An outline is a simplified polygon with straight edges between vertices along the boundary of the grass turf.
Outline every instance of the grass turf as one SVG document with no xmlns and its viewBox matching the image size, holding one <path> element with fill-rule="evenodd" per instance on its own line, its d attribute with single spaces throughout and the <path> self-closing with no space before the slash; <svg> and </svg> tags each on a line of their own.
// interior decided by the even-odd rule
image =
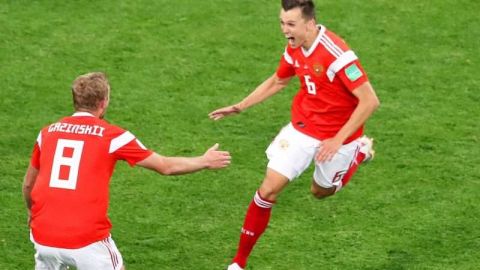
<svg viewBox="0 0 480 270">
<path fill-rule="evenodd" d="M 233 154 L 233 165 L 226 170 L 169 178 L 119 164 L 112 180 L 110 216 L 114 225 L 112 233 L 129 269 L 223 269 L 234 254 L 245 210 L 263 176 L 266 160 L 263 152 L 277 131 L 288 122 L 290 101 L 296 90 L 297 82 L 270 100 L 236 117 L 212 123 L 207 117 L 208 111 L 238 101 L 274 71 L 285 44 L 278 27 L 278 1 L 206 1 L 181 0 L 177 1 L 1 1 L 0 8 L 0 145 L 1 153 L 0 172 L 0 269 L 32 269 L 33 249 L 29 240 L 21 188 L 22 179 L 37 132 L 43 126 L 71 112 L 70 82 L 78 75 L 93 70 L 107 71 L 113 88 L 111 105 L 107 117 L 109 121 L 129 129 L 149 147 L 167 155 L 198 155 L 216 141 Z M 249 269 L 379 269 L 476 269 L 480 263 L 479 195 L 480 181 L 479 82 L 477 73 L 480 24 L 477 17 L 478 1 L 367 1 L 317 1 L 318 21 L 343 36 L 359 56 L 382 102 L 382 106 L 367 125 L 367 133 L 377 139 L 377 158 L 373 163 L 361 168 L 348 187 L 332 198 L 318 202 L 309 195 L 311 169 L 285 190 L 273 212 L 270 226 L 250 257 Z"/>
</svg>

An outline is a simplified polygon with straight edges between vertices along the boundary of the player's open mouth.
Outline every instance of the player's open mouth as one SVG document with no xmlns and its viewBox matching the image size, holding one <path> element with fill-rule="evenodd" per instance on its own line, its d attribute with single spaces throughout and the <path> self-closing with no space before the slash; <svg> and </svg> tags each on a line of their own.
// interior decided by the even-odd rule
<svg viewBox="0 0 480 270">
<path fill-rule="evenodd" d="M 288 39 L 289 43 L 294 43 L 295 39 L 294 37 L 285 37 Z"/>
</svg>

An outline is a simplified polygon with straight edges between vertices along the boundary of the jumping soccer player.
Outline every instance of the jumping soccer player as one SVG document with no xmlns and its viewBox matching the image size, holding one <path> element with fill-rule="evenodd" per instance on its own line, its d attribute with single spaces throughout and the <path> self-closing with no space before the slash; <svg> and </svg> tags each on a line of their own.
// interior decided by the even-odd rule
<svg viewBox="0 0 480 270">
<path fill-rule="evenodd" d="M 215 110 L 209 114 L 211 119 L 217 120 L 227 116 L 237 114 L 269 98 L 287 86 L 294 74 L 299 78 L 301 86 L 292 103 L 290 123 L 283 128 L 265 152 L 269 160 L 265 177 L 248 208 L 242 229 L 237 253 L 227 270 L 240 270 L 245 268 L 248 258 L 255 244 L 268 225 L 272 208 L 278 196 L 286 185 L 302 174 L 315 159 L 315 167 L 311 189 L 314 196 L 320 199 L 334 194 L 347 184 L 359 165 L 373 157 L 372 140 L 363 135 L 364 124 L 379 105 L 379 101 L 357 57 L 342 39 L 322 25 L 316 23 L 314 2 L 310 0 L 282 0 L 282 8 L 280 12 L 281 29 L 288 43 L 275 73 L 258 86 L 254 91 L 239 103 Z"/>
</svg>

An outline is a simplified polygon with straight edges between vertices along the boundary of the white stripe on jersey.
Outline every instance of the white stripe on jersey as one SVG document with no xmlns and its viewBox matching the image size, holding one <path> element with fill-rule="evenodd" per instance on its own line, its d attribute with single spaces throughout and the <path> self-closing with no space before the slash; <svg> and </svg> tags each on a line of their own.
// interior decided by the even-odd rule
<svg viewBox="0 0 480 270">
<path fill-rule="evenodd" d="M 41 149 L 41 141 L 42 143 L 41 130 L 38 135 L 36 140 L 39 148 Z"/>
<path fill-rule="evenodd" d="M 136 140 L 137 144 L 144 150 L 148 150 L 147 149 L 137 138 Z"/>
<path fill-rule="evenodd" d="M 109 149 L 109 153 L 112 153 L 130 142 L 135 139 L 135 136 L 131 133 L 128 131 L 125 132 L 111 141 Z"/>
<path fill-rule="evenodd" d="M 358 58 L 353 51 L 349 50 L 336 59 L 333 63 L 331 63 L 327 70 L 327 77 L 329 78 L 330 82 L 332 82 L 337 72 L 348 64 L 358 59 Z"/>
<path fill-rule="evenodd" d="M 286 47 L 284 54 L 284 58 L 287 63 L 291 65 L 293 65 L 293 61 L 292 57 L 288 54 L 287 49 Z"/>
<path fill-rule="evenodd" d="M 324 34 L 320 40 L 320 43 L 333 55 L 337 58 L 341 56 L 344 52 L 345 51 L 341 50 L 337 45 L 336 46 L 333 42 L 328 36 L 325 35 Z"/>
</svg>

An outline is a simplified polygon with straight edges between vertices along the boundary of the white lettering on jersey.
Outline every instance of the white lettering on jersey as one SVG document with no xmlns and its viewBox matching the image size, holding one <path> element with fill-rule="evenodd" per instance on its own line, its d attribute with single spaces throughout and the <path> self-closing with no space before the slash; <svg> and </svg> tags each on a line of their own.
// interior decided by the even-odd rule
<svg viewBox="0 0 480 270">
<path fill-rule="evenodd" d="M 49 126 L 48 131 L 49 132 L 61 132 L 65 133 L 82 134 L 103 137 L 103 133 L 105 129 L 106 128 L 96 125 L 80 125 L 65 123 L 54 123 Z"/>
<path fill-rule="evenodd" d="M 306 83 L 307 88 L 307 92 L 312 95 L 316 95 L 316 87 L 314 82 L 312 80 L 311 82 L 311 77 L 308 75 L 304 75 L 305 85 Z"/>
</svg>

